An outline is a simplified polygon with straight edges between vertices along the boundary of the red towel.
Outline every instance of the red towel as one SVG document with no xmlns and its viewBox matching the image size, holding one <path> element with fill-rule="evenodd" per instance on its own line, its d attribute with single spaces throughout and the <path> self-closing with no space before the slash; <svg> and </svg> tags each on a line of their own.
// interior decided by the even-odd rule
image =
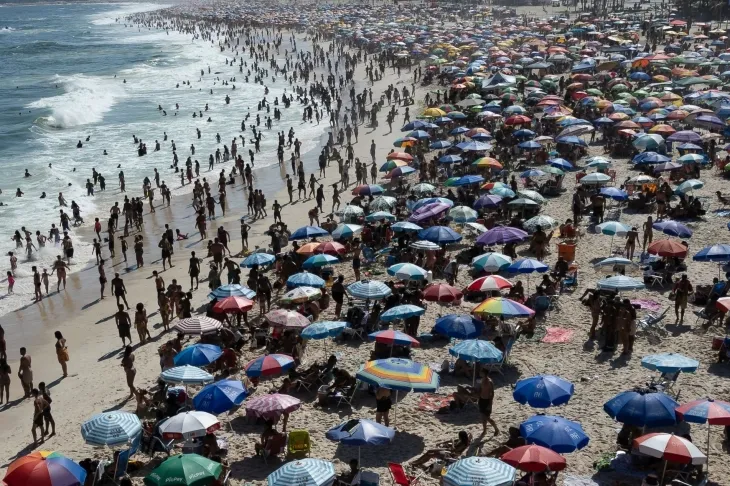
<svg viewBox="0 0 730 486">
<path fill-rule="evenodd" d="M 546 336 L 542 340 L 542 342 L 549 343 L 564 343 L 570 341 L 575 331 L 556 327 L 547 327 L 546 330 Z"/>
</svg>

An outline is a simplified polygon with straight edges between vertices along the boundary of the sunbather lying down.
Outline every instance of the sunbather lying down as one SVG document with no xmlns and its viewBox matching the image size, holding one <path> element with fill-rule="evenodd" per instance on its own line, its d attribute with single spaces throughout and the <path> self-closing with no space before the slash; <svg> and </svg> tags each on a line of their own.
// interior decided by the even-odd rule
<svg viewBox="0 0 730 486">
<path fill-rule="evenodd" d="M 469 446 L 471 442 L 471 439 L 466 431 L 460 431 L 458 434 L 458 438 L 456 441 L 450 440 L 437 444 L 436 448 L 428 450 L 419 458 L 412 462 L 412 467 L 421 467 L 433 459 L 440 459 L 445 460 L 458 458 Z"/>
<path fill-rule="evenodd" d="M 461 409 L 471 400 L 476 401 L 479 397 L 479 390 L 471 386 L 463 386 L 459 385 L 456 392 L 453 395 L 453 399 L 448 405 L 441 408 L 437 411 L 437 414 L 447 414 L 451 411 Z"/>
</svg>

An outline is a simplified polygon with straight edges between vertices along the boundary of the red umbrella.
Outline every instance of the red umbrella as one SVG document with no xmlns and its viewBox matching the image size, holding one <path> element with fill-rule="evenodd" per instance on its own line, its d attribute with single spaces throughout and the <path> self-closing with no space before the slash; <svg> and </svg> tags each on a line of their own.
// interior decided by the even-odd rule
<svg viewBox="0 0 730 486">
<path fill-rule="evenodd" d="M 511 450 L 500 457 L 502 461 L 514 467 L 527 472 L 562 471 L 567 465 L 566 460 L 556 452 L 538 445 L 525 445 Z"/>
<path fill-rule="evenodd" d="M 677 240 L 669 239 L 653 241 L 647 248 L 648 253 L 666 257 L 686 257 L 688 249 Z"/>
<path fill-rule="evenodd" d="M 488 275 L 490 276 L 481 277 L 471 282 L 466 288 L 466 290 L 479 292 L 480 291 L 498 291 L 504 289 L 513 287 L 513 284 L 509 280 L 497 275 Z"/>
<path fill-rule="evenodd" d="M 394 152 L 396 151 L 389 153 L 386 157 L 387 160 L 395 160 L 412 161 L 413 157 L 409 154 L 404 152 Z"/>
<path fill-rule="evenodd" d="M 346 248 L 342 244 L 335 242 L 330 241 L 320 243 L 315 249 L 315 253 L 323 253 L 331 256 L 338 257 L 345 253 L 346 253 Z"/>
<path fill-rule="evenodd" d="M 213 307 L 213 311 L 217 313 L 230 313 L 247 312 L 253 307 L 254 303 L 253 301 L 241 296 L 230 296 L 232 297 L 227 297 L 217 302 Z"/>
<path fill-rule="evenodd" d="M 529 117 L 522 115 L 513 115 L 509 117 L 504 121 L 505 126 L 506 125 L 518 125 L 527 124 L 531 122 L 531 120 Z"/>
<path fill-rule="evenodd" d="M 461 299 L 463 296 L 462 292 L 458 289 L 447 284 L 438 283 L 428 285 L 423 292 L 424 299 L 428 301 L 441 302 L 449 303 Z"/>
</svg>

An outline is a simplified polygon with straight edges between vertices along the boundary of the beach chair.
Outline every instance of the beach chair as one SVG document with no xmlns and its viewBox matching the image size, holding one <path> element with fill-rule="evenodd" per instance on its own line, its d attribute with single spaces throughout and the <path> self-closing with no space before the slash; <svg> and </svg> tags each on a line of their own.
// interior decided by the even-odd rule
<svg viewBox="0 0 730 486">
<path fill-rule="evenodd" d="M 397 463 L 393 463 L 389 462 L 388 467 L 391 476 L 392 484 L 400 486 L 414 486 L 418 483 L 419 477 L 417 476 L 408 475 L 403 465 Z"/>
<path fill-rule="evenodd" d="M 546 295 L 539 295 L 534 300 L 534 310 L 536 314 L 541 314 L 546 316 L 544 317 L 549 317 L 549 313 L 552 307 L 551 298 Z"/>
<path fill-rule="evenodd" d="M 342 403 L 346 403 L 351 409 L 353 407 L 353 403 L 358 386 L 352 386 L 350 390 L 347 390 L 347 393 L 340 396 L 337 405 L 338 409 Z"/>
<path fill-rule="evenodd" d="M 264 445 L 262 456 L 265 463 L 268 463 L 268 459 L 271 457 L 276 457 L 283 453 L 287 446 L 287 433 L 280 433 L 271 437 Z"/>
<path fill-rule="evenodd" d="M 659 380 L 659 384 L 662 388 L 665 394 L 672 396 L 674 396 L 676 401 L 678 399 L 681 391 L 678 389 L 674 394 L 674 388 L 677 382 L 677 380 L 681 372 L 677 371 L 672 373 L 662 373 Z"/>
<path fill-rule="evenodd" d="M 568 276 L 564 278 L 562 282 L 562 286 L 563 290 L 570 288 L 570 289 L 574 289 L 577 287 L 578 283 L 578 272 L 576 271 L 572 276 Z"/>
<path fill-rule="evenodd" d="M 128 449 L 120 452 L 117 456 L 116 463 L 114 467 L 113 478 L 104 473 L 103 476 L 109 479 L 113 483 L 118 485 L 122 479 L 126 476 L 127 467 L 129 462 L 130 454 L 131 451 Z"/>
<path fill-rule="evenodd" d="M 158 452 L 164 452 L 169 457 L 173 449 L 174 439 L 165 442 L 161 437 L 155 435 L 150 431 L 143 429 L 143 435 L 142 444 L 144 445 L 143 450 L 149 455 L 153 457 Z"/>
<path fill-rule="evenodd" d="M 505 346 L 505 352 L 503 353 L 503 357 L 501 361 L 497 363 L 483 365 L 488 371 L 488 373 L 495 371 L 504 377 L 502 369 L 509 361 L 509 356 L 513 347 L 515 340 L 514 338 L 510 338 L 507 342 Z"/>
<path fill-rule="evenodd" d="M 373 264 L 376 260 L 376 255 L 372 248 L 368 247 L 364 247 L 362 250 L 363 263 L 367 266 L 369 266 Z"/>
<path fill-rule="evenodd" d="M 661 333 L 667 332 L 659 326 L 657 326 L 664 318 L 670 309 L 667 306 L 661 314 L 647 313 L 648 314 L 637 321 L 637 329 L 645 332 L 652 333 L 659 331 L 661 328 Z"/>
<path fill-rule="evenodd" d="M 287 460 L 308 457 L 311 451 L 310 433 L 306 430 L 294 430 L 289 433 L 287 443 Z"/>
</svg>

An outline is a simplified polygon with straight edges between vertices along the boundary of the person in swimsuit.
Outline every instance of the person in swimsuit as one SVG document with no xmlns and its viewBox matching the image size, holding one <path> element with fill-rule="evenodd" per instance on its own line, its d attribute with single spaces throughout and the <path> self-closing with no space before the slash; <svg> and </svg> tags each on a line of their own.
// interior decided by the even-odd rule
<svg viewBox="0 0 730 486">
<path fill-rule="evenodd" d="M 376 403 L 376 423 L 384 423 L 387 428 L 389 425 L 389 412 L 392 406 L 391 392 L 389 389 L 380 387 L 377 392 L 375 397 Z"/>
<path fill-rule="evenodd" d="M 115 278 L 111 282 L 111 286 L 113 294 L 116 298 L 117 305 L 119 305 L 120 297 L 124 302 L 127 309 L 130 309 L 126 299 L 126 289 L 123 280 L 120 278 L 119 273 L 115 273 Z"/>
<path fill-rule="evenodd" d="M 132 344 L 131 331 L 131 323 L 129 315 L 124 309 L 124 305 L 118 304 L 118 311 L 115 315 L 115 322 L 118 329 L 118 333 L 123 342 L 123 346 L 127 345 L 126 344 L 125 339 L 129 339 L 130 346 Z"/>
<path fill-rule="evenodd" d="M 34 406 L 32 426 L 31 430 L 34 442 L 34 447 L 38 445 L 38 438 L 36 432 L 36 428 L 39 428 L 41 432 L 41 442 L 45 441 L 45 434 L 43 425 L 45 409 L 48 407 L 48 403 L 42 397 L 38 389 L 33 388 L 31 391 L 32 396 L 34 400 Z"/>
<path fill-rule="evenodd" d="M 632 228 L 626 235 L 626 242 L 625 246 L 626 256 L 629 260 L 633 259 L 636 244 L 638 240 L 638 232 L 636 227 L 632 227 Z"/>
<path fill-rule="evenodd" d="M 642 249 L 645 250 L 648 242 L 650 245 L 653 240 L 653 223 L 652 216 L 648 216 L 647 221 L 643 225 L 642 230 L 643 228 L 643 242 Z"/>
<path fill-rule="evenodd" d="M 9 390 L 11 379 L 10 375 L 12 371 L 5 358 L 0 358 L 0 404 L 9 403 Z M 5 394 L 5 400 L 3 403 L 3 391 Z"/>
<path fill-rule="evenodd" d="M 31 368 L 31 363 L 32 361 L 31 356 L 26 354 L 26 348 L 21 346 L 20 351 L 21 359 L 20 357 L 18 376 L 20 378 L 24 393 L 24 398 L 30 398 L 33 387 L 33 372 Z"/>
<path fill-rule="evenodd" d="M 134 365 L 135 357 L 131 346 L 126 346 L 124 352 L 121 364 L 124 370 L 127 384 L 130 390 L 130 398 L 134 396 L 135 392 L 134 381 L 136 374 L 136 369 Z"/>
<path fill-rule="evenodd" d="M 195 281 L 195 285 L 194 289 L 197 290 L 199 285 L 200 263 L 200 259 L 196 257 L 196 255 L 194 251 L 191 252 L 191 257 L 189 261 L 189 271 L 188 271 L 190 278 L 190 288 L 193 289 L 193 281 Z"/>
<path fill-rule="evenodd" d="M 68 376 L 67 363 L 69 360 L 69 355 L 67 347 L 67 342 L 60 331 L 55 331 L 54 335 L 56 339 L 55 348 L 57 356 L 58 361 L 61 366 L 63 374 L 63 378 Z"/>
<path fill-rule="evenodd" d="M 494 385 L 492 381 L 489 377 L 487 368 L 483 368 L 481 371 L 482 380 L 480 386 L 478 405 L 479 410 L 482 417 L 482 425 L 483 427 L 482 436 L 486 435 L 486 431 L 487 423 L 491 424 L 494 429 L 494 436 L 499 435 L 499 430 L 495 422 L 491 417 L 494 397 Z"/>
<path fill-rule="evenodd" d="M 100 287 L 100 299 L 104 299 L 105 286 L 107 282 L 107 279 L 105 273 L 104 265 L 104 261 L 105 260 L 101 259 L 97 267 L 98 268 Z"/>
<path fill-rule="evenodd" d="M 152 339 L 148 329 L 148 319 L 145 308 L 143 303 L 139 303 L 136 305 L 135 320 L 135 326 L 141 343 L 144 344 L 148 339 Z"/>
<path fill-rule="evenodd" d="M 362 249 L 360 242 L 360 240 L 356 238 L 353 242 L 353 253 L 352 266 L 355 276 L 355 281 L 360 281 L 360 271 L 361 263 L 360 256 Z"/>
</svg>

